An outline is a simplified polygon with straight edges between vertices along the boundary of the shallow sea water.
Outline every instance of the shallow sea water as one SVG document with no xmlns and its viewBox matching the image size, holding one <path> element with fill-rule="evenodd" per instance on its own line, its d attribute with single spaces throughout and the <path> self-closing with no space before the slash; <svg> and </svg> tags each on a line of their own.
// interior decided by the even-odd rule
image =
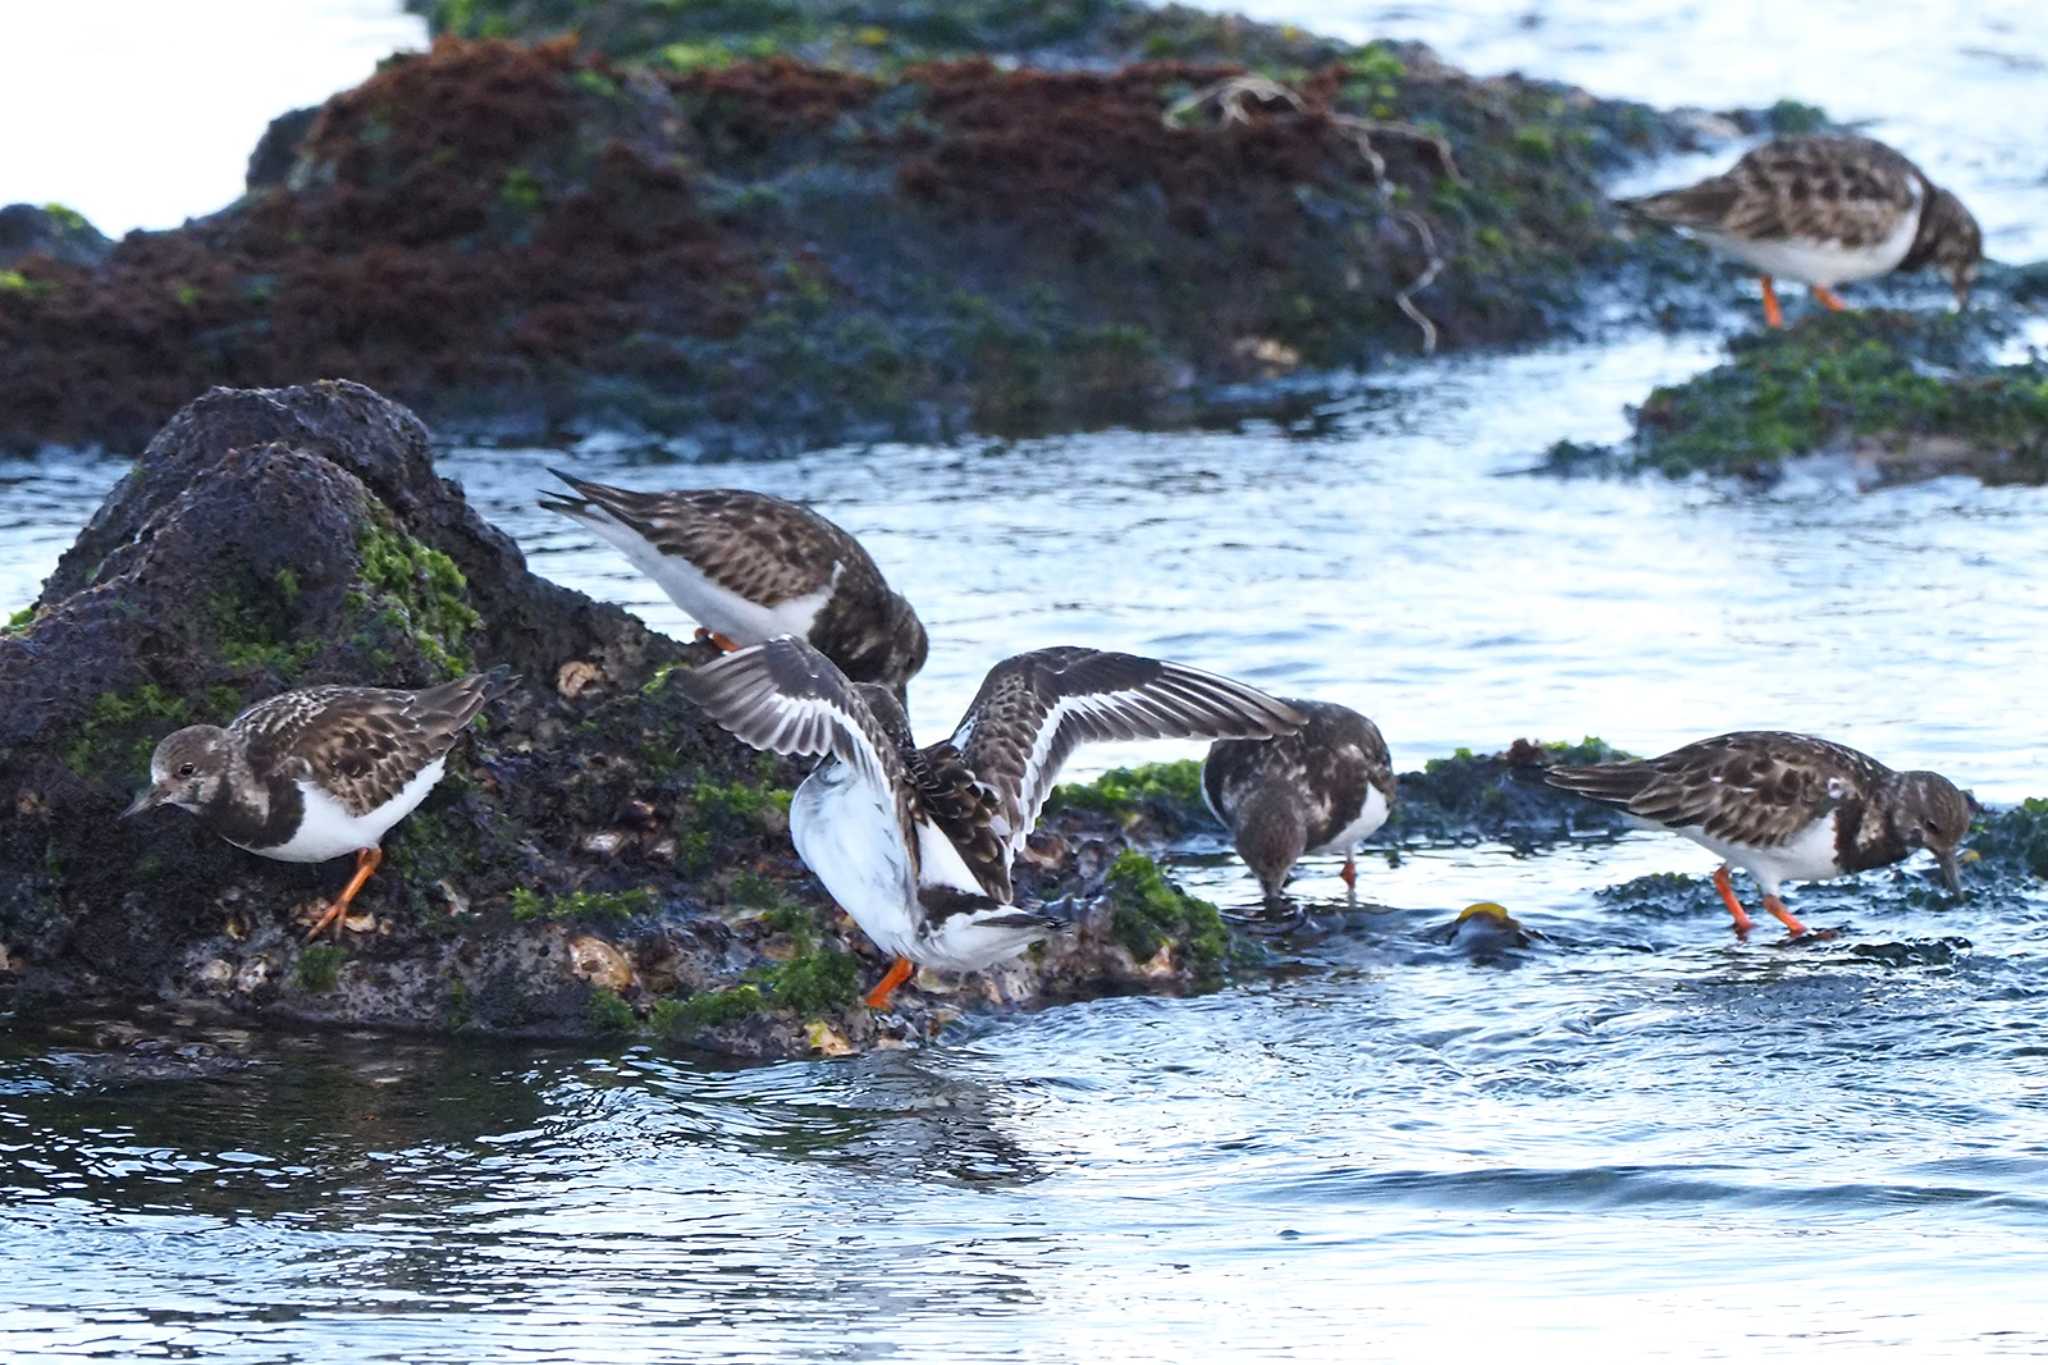
<svg viewBox="0 0 2048 1365">
<path fill-rule="evenodd" d="M 1925 863 L 1796 894 L 1795 907 L 1842 937 L 1809 950 L 1732 940 L 1718 915 L 1621 911 L 1599 891 L 1650 871 L 1706 872 L 1712 859 L 1683 842 L 1641 835 L 1524 858 L 1489 844 L 1365 860 L 1355 906 L 1321 859 L 1296 883 L 1309 923 L 1277 943 L 1284 967 L 1198 1000 L 1117 999 L 971 1023 L 919 1052 L 736 1069 L 653 1049 L 522 1048 L 246 1031 L 165 1016 L 34 1026 L 0 1019 L 0 1358 L 437 1361 L 1409 1359 L 1549 1348 L 1592 1358 L 2034 1354 L 2048 1348 L 2048 892 L 1952 906 L 1919 892 L 1866 908 L 1858 886 L 1928 884 Z M 449 449 L 440 465 L 525 546 L 536 570 L 685 632 L 686 619 L 606 548 L 532 505 L 550 463 L 639 487 L 738 482 L 809 500 L 862 536 L 939 642 L 911 704 L 927 734 L 946 729 L 994 658 L 1064 640 L 1153 651 L 1363 708 L 1382 722 L 1402 768 L 1455 749 L 1594 733 L 1643 752 L 1737 725 L 1804 727 L 1955 776 L 1995 803 L 2048 793 L 2038 680 L 2048 673 L 2048 493 L 1952 481 L 1859 493 L 1847 467 L 1817 464 L 1765 495 L 1706 483 L 1555 482 L 1519 474 L 1551 440 L 1616 437 L 1624 404 L 1715 359 L 1715 338 L 1625 338 L 1607 346 L 1450 361 L 1370 376 L 1295 433 L 1257 422 L 1239 431 L 840 451 L 752 466 L 655 464 L 599 441 L 573 452 Z M 124 465 L 59 456 L 0 462 L 0 608 L 24 602 Z M 1628 23 L 1541 26 L 1528 65 L 1627 93 L 1630 34 L 1668 35 L 1698 12 L 1673 6 Z M 1531 948 L 1476 961 L 1427 934 L 1478 899 L 1498 900 L 1549 937 Z M 1183 850 L 1177 874 L 1229 910 L 1249 910 L 1257 890 L 1211 839 Z M 1708 80 L 1708 58 L 1673 44 L 1670 85 Z M 1084 751 L 1083 769 L 1190 749 Z M 1492 29 L 1475 6 L 1445 38 Z"/>
</svg>

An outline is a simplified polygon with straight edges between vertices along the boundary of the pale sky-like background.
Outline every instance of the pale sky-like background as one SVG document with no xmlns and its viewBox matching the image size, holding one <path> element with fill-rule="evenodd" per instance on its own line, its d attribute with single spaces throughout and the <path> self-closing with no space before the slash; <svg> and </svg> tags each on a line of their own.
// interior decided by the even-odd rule
<svg viewBox="0 0 2048 1365">
<path fill-rule="evenodd" d="M 384 0 L 0 0 L 0 202 L 64 203 L 113 237 L 137 227 L 165 228 L 224 207 L 241 193 L 248 156 L 272 118 L 361 82 L 387 54 L 426 44 L 425 22 Z"/>
</svg>

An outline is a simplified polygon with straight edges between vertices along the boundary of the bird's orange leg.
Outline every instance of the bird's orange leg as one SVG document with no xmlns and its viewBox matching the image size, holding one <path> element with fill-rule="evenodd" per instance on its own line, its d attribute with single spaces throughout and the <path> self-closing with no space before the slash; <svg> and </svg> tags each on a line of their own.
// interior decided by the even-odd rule
<svg viewBox="0 0 2048 1365">
<path fill-rule="evenodd" d="M 1746 934 L 1753 928 L 1753 922 L 1738 899 L 1732 886 L 1728 865 L 1724 864 L 1714 873 L 1713 881 L 1731 916 L 1737 934 Z"/>
<path fill-rule="evenodd" d="M 1760 276 L 1764 316 L 1767 326 L 1775 329 L 1783 327 L 1783 315 L 1772 276 Z"/>
<path fill-rule="evenodd" d="M 343 919 L 351 902 L 381 864 L 383 856 L 379 847 L 358 850 L 356 872 L 338 897 L 325 911 L 307 934 L 305 939 L 309 942 L 316 938 L 331 924 L 336 925 L 336 939 L 340 938 Z"/>
<path fill-rule="evenodd" d="M 1808 932 L 1805 926 L 1787 908 L 1778 896 L 1767 894 L 1763 897 L 1765 908 L 1784 925 L 1790 934 L 1795 937 L 1804 937 Z"/>
<path fill-rule="evenodd" d="M 1348 853 L 1346 860 L 1340 872 L 1340 876 L 1347 887 L 1347 891 L 1355 892 L 1357 876 L 1355 861 L 1355 855 Z"/>
<path fill-rule="evenodd" d="M 698 641 L 709 641 L 723 652 L 736 652 L 741 646 L 723 634 L 701 626 L 696 629 L 694 638 Z"/>
<path fill-rule="evenodd" d="M 1830 311 L 1840 312 L 1847 311 L 1847 305 L 1826 286 L 1814 285 L 1809 287 L 1811 295 Z"/>
<path fill-rule="evenodd" d="M 871 1009 L 881 1009 L 887 1006 L 894 991 L 913 974 L 914 968 L 910 959 L 899 956 L 886 974 L 865 997 L 865 1004 Z"/>
</svg>

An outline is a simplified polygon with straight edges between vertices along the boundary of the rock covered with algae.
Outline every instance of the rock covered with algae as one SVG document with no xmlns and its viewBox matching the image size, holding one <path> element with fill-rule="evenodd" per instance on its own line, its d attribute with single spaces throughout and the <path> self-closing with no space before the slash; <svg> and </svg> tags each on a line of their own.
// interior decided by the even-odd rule
<svg viewBox="0 0 2048 1365">
<path fill-rule="evenodd" d="M 1192 419 L 1248 382 L 1464 346 L 1535 340 L 1574 330 L 1594 284 L 1631 280 L 1617 295 L 1649 307 L 1641 262 L 1676 245 L 1618 242 L 1600 182 L 1627 164 L 1713 136 L 1702 123 L 1542 81 L 1466 75 L 1413 44 L 1352 45 L 1188 11 L 1105 3 L 1069 22 L 1026 11 L 964 20 L 915 5 L 849 15 L 867 53 L 907 41 L 901 60 L 849 64 L 782 25 L 840 27 L 805 7 L 618 5 L 444 6 L 452 35 L 272 128 L 252 162 L 248 193 L 216 214 L 171 231 L 135 233 L 97 255 L 28 254 L 9 265 L 0 303 L 0 448 L 59 443 L 134 449 L 194 391 L 347 374 L 413 405 L 444 429 L 528 435 L 621 428 L 737 449 Z M 622 36 L 644 24 L 719 25 L 723 44 L 693 30 Z"/>
<path fill-rule="evenodd" d="M 1852 461 L 1862 482 L 1877 486 L 1961 473 L 1994 483 L 2048 482 L 2048 363 L 2037 357 L 2006 363 L 1993 358 L 1999 325 L 1983 318 L 1941 312 L 1874 311 L 1810 315 L 1781 330 L 1746 333 L 1730 339 L 1728 361 L 1675 385 L 1655 389 L 1632 413 L 1634 436 L 1616 448 L 1561 445 L 1548 455 L 1551 472 L 1607 471 L 1731 475 L 1767 484 L 1782 476 L 1788 461 L 1812 455 L 1837 455 Z"/>
<path fill-rule="evenodd" d="M 904 991 L 890 1017 L 871 1016 L 857 996 L 886 965 L 797 863 L 786 832 L 790 789 L 802 770 L 752 752 L 704 720 L 664 678 L 697 656 L 620 611 L 549 583 L 431 467 L 426 428 L 406 409 L 355 383 L 329 382 L 279 391 L 214 390 L 179 412 L 110 494 L 32 603 L 0 636 L 0 1003 L 24 1011 L 152 1001 L 284 1020 L 503 1036 L 647 1035 L 734 1055 L 771 1057 L 900 1043 L 966 1011 L 1108 993 L 1190 990 L 1218 976 L 1211 926 L 1141 875 L 1114 834 L 1043 845 L 1022 870 L 1026 893 L 1070 901 L 1076 929 L 987 977 L 928 979 Z M 304 944 L 303 917 L 338 889 L 344 866 L 279 864 L 235 849 L 173 809 L 117 822 L 158 737 L 186 723 L 224 723 L 250 702 L 294 686 L 341 681 L 409 687 L 503 664 L 524 681 L 477 720 L 432 796 L 385 839 L 386 862 L 359 899 L 341 943 Z"/>
</svg>

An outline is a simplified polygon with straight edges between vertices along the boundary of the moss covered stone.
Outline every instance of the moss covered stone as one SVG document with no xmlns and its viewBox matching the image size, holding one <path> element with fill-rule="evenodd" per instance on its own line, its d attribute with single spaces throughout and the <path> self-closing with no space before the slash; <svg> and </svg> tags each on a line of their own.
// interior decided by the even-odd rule
<svg viewBox="0 0 2048 1365">
<path fill-rule="evenodd" d="M 1976 852 L 1985 860 L 2008 862 L 2034 878 L 2048 878 L 2048 798 L 2031 798 L 2012 809 L 1987 814 L 1978 821 L 1966 843 L 1967 848 Z"/>
<path fill-rule="evenodd" d="M 764 829 L 772 832 L 785 826 L 793 793 L 791 789 L 766 783 L 705 781 L 697 782 L 692 792 L 692 800 L 698 818 L 714 829 L 728 831 L 739 829 Z"/>
<path fill-rule="evenodd" d="M 1576 446 L 1553 449 L 1549 464 L 1556 472 L 1611 468 L 1679 475 L 1701 472 L 1773 479 L 1788 459 L 1808 454 L 1847 452 L 1874 465 L 1884 482 L 1962 471 L 1996 482 L 2040 482 L 2048 478 L 2048 363 L 1994 364 L 1983 323 L 1967 316 L 1869 311 L 1809 314 L 1792 327 L 1745 334 L 1730 341 L 1731 360 L 1683 383 L 1655 390 L 1634 414 L 1635 437 L 1618 451 Z"/>
<path fill-rule="evenodd" d="M 1201 760 L 1190 759 L 1109 770 L 1086 784 L 1060 784 L 1051 795 L 1046 808 L 1048 815 L 1064 810 L 1079 810 L 1110 815 L 1122 819 L 1170 814 L 1181 821 L 1195 821 L 1207 818 L 1201 785 Z"/>
<path fill-rule="evenodd" d="M 1140 963 L 1153 959 L 1165 946 L 1177 946 L 1198 985 L 1209 986 L 1219 982 L 1230 953 L 1230 936 L 1214 905 L 1189 895 L 1167 880 L 1152 859 L 1135 850 L 1124 850 L 1112 865 L 1105 886 L 1113 907 L 1112 932 L 1117 942 Z"/>
<path fill-rule="evenodd" d="M 408 7 L 426 17 L 432 32 L 470 38 L 552 39 L 570 33 L 609 58 L 687 72 L 724 69 L 743 61 L 782 56 L 867 73 L 894 73 L 913 63 L 997 53 L 1060 67 L 1137 60 L 1229 60 L 1272 71 L 1296 70 L 1332 59 L 1345 46 L 1289 26 L 1262 24 L 1181 5 L 1155 7 L 1128 0 L 955 0 L 938 6 L 923 0 L 726 0 L 715 4 L 604 0 L 408 0 Z"/>
<path fill-rule="evenodd" d="M 509 899 L 512 918 L 519 921 L 584 919 L 624 920 L 654 912 L 659 906 L 658 895 L 650 888 L 637 888 L 621 891 L 599 891 L 581 890 L 547 897 L 527 886 L 513 889 Z"/>
<path fill-rule="evenodd" d="M 163 735 L 193 721 L 193 707 L 189 701 L 151 682 L 128 692 L 105 692 L 94 698 L 86 718 L 77 726 L 63 752 L 64 764 L 81 777 L 139 780 L 147 771 L 149 757 Z"/>
<path fill-rule="evenodd" d="M 699 1031 L 719 1028 L 758 1015 L 770 1007 L 758 986 L 749 983 L 718 990 L 697 992 L 685 997 L 668 997 L 656 1002 L 650 1011 L 650 1026 L 657 1035 L 680 1040 Z"/>
<path fill-rule="evenodd" d="M 451 558 L 379 518 L 366 525 L 359 538 L 359 576 L 369 595 L 358 605 L 377 625 L 395 628 L 408 635 L 424 659 L 448 678 L 471 671 L 475 667 L 466 642 L 483 621 L 469 600 L 467 580 Z"/>
<path fill-rule="evenodd" d="M 860 994 L 858 962 L 851 954 L 829 947 L 816 947 L 764 971 L 763 978 L 769 997 L 777 1007 L 791 1010 L 801 1015 L 834 1012 L 851 1006 Z"/>
<path fill-rule="evenodd" d="M 631 1004 L 615 991 L 600 987 L 592 992 L 586 1008 L 587 1019 L 592 1031 L 599 1033 L 625 1033 L 633 1031 L 637 1024 L 637 1016 Z"/>
<path fill-rule="evenodd" d="M 340 968 L 350 955 L 343 947 L 330 944 L 315 944 L 305 947 L 300 953 L 294 971 L 294 979 L 300 988 L 310 993 L 320 994 L 333 990 L 338 981 Z"/>
<path fill-rule="evenodd" d="M 730 450 L 1125 423 L 1185 424 L 1225 387 L 1304 369 L 1346 370 L 1396 355 L 1542 338 L 1572 327 L 1591 279 L 1626 280 L 1648 316 L 1657 306 L 1655 264 L 1691 255 L 1669 236 L 1622 245 L 1600 186 L 1625 165 L 1697 141 L 1696 124 L 1554 84 L 1457 72 L 1413 44 L 1350 45 L 1281 26 L 1113 0 L 1054 5 L 554 3 L 480 0 L 431 7 L 452 38 L 394 61 L 324 106 L 296 148 L 297 171 L 195 226 L 123 241 L 100 262 L 27 261 L 20 290 L 0 290 L 0 445 L 97 440 L 120 448 L 205 385 L 341 372 L 384 387 L 444 421 L 540 435 L 633 425 Z M 427 628 L 433 643 L 459 657 L 452 630 Z M 1233 406 L 1293 404 L 1232 390 Z M 578 42 L 495 42 L 575 32 Z"/>
</svg>

